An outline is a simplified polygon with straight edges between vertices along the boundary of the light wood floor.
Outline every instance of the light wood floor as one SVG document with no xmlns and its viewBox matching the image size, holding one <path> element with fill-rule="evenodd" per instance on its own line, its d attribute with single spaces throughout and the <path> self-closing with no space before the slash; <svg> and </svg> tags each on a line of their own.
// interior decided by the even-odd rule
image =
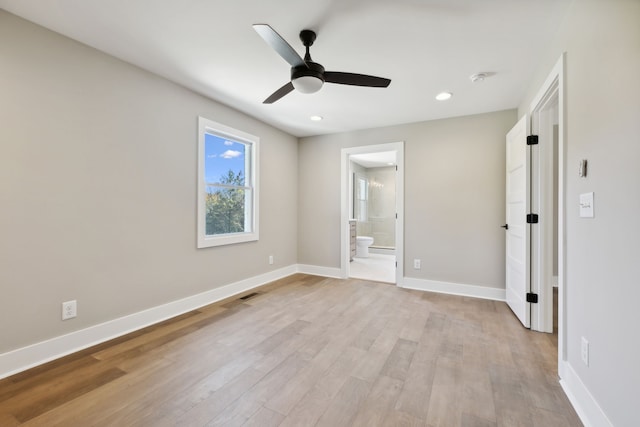
<svg viewBox="0 0 640 427">
<path fill-rule="evenodd" d="M 559 385 L 556 373 L 556 336 L 524 330 L 504 303 L 399 289 L 393 285 L 357 280 L 338 280 L 297 274 L 262 289 L 253 297 L 218 303 L 0 381 L 0 425 L 59 426 L 347 426 L 582 426 Z"/>
</svg>

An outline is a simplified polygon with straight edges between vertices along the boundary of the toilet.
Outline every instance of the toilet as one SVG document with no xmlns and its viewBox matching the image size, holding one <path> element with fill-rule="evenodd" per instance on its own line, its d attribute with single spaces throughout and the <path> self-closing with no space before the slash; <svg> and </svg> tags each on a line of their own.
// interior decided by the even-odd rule
<svg viewBox="0 0 640 427">
<path fill-rule="evenodd" d="M 367 258 L 369 255 L 369 248 L 373 243 L 374 240 L 373 237 L 365 236 L 356 236 L 356 257 L 361 258 Z"/>
</svg>

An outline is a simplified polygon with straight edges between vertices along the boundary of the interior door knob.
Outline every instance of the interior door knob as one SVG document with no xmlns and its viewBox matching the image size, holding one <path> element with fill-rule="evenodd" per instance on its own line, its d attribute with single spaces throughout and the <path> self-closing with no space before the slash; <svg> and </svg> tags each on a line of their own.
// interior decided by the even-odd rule
<svg viewBox="0 0 640 427">
<path fill-rule="evenodd" d="M 500 227 L 503 228 L 506 230 L 510 229 L 509 228 L 508 224 L 505 224 Z"/>
</svg>

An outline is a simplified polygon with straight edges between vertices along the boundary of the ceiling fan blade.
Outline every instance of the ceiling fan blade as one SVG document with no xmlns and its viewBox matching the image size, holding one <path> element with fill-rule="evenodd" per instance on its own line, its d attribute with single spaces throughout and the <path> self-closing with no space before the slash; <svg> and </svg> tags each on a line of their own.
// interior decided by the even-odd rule
<svg viewBox="0 0 640 427">
<path fill-rule="evenodd" d="M 372 87 L 388 87 L 391 81 L 390 79 L 367 75 L 342 72 L 334 72 L 328 71 L 324 73 L 325 82 L 348 85 Z"/>
<path fill-rule="evenodd" d="M 289 82 L 277 90 L 271 95 L 266 99 L 263 102 L 263 104 L 271 104 L 283 97 L 295 89 L 291 82 Z"/>
<path fill-rule="evenodd" d="M 293 67 L 305 65 L 304 61 L 296 51 L 271 27 L 267 24 L 254 24 L 253 27 L 256 32 L 284 59 Z"/>
</svg>

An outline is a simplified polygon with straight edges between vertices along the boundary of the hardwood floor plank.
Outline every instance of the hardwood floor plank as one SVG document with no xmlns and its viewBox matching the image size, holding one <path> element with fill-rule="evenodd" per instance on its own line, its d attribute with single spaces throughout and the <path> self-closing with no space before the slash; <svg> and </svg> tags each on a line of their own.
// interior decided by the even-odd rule
<svg viewBox="0 0 640 427">
<path fill-rule="evenodd" d="M 332 400 L 326 410 L 315 425 L 319 427 L 327 426 L 325 427 L 347 426 L 351 425 L 352 420 L 360 409 L 371 387 L 369 382 L 353 377 L 349 377 L 343 386 Z"/>
<path fill-rule="evenodd" d="M 492 365 L 488 368 L 491 379 L 495 407 L 498 426 L 532 426 L 533 424 L 529 410 L 529 406 L 522 388 L 520 377 L 514 368 L 496 365 Z"/>
<path fill-rule="evenodd" d="M 376 316 L 364 329 L 354 340 L 351 345 L 355 347 L 360 348 L 364 350 L 369 350 L 375 341 L 379 337 L 389 319 L 381 316 Z"/>
<path fill-rule="evenodd" d="M 436 363 L 436 370 L 430 397 L 426 421 L 429 426 L 437 427 L 440 426 L 459 426 L 461 423 L 461 416 L 462 408 L 461 404 L 463 379 L 462 361 L 454 360 L 443 357 L 439 357 Z"/>
<path fill-rule="evenodd" d="M 401 411 L 393 410 L 386 417 L 383 426 L 404 427 L 422 427 L 426 426 L 424 420 L 418 419 L 412 416 Z"/>
<path fill-rule="evenodd" d="M 288 414 L 306 392 L 307 393 L 326 371 L 330 368 L 343 352 L 349 342 L 352 342 L 352 337 L 360 332 L 360 327 L 366 320 L 366 316 L 358 322 L 353 322 L 350 327 L 342 330 L 340 334 L 333 334 L 333 339 L 327 342 L 325 346 L 321 348 L 313 358 L 309 359 L 305 357 L 309 354 L 298 351 L 298 356 L 303 360 L 309 360 L 310 363 L 304 368 L 290 381 L 281 389 L 279 393 L 268 401 L 266 406 L 283 414 Z"/>
<path fill-rule="evenodd" d="M 0 403 L 24 392 L 31 391 L 32 388 L 44 383 L 57 381 L 61 377 L 90 366 L 94 366 L 100 363 L 98 360 L 91 356 L 84 355 L 78 358 L 72 358 L 65 364 L 52 364 L 48 370 L 45 370 L 36 368 L 32 371 L 27 371 L 6 379 L 0 380 Z"/>
<path fill-rule="evenodd" d="M 362 404 L 354 419 L 351 423 L 352 426 L 364 427 L 383 426 L 385 420 L 389 413 L 394 407 L 403 385 L 403 381 L 401 380 L 385 376 L 380 376 L 373 385 L 365 400 Z"/>
<path fill-rule="evenodd" d="M 292 409 L 281 425 L 281 427 L 293 427 L 315 425 L 333 399 L 346 382 L 351 377 L 349 375 L 366 354 L 364 350 L 352 347 L 348 347 L 341 353 L 336 361 L 325 374 L 319 380 L 312 389 L 308 391 Z"/>
<path fill-rule="evenodd" d="M 411 306 L 410 309 L 411 317 L 406 325 L 401 331 L 399 337 L 406 340 L 411 341 L 418 342 L 420 339 L 427 322 L 430 315 L 427 305 L 420 299 L 413 297 L 413 301 L 410 302 Z"/>
<path fill-rule="evenodd" d="M 464 412 L 471 417 L 489 421 L 494 424 L 496 423 L 496 411 L 494 402 L 491 378 L 487 370 L 488 364 L 480 359 L 472 361 L 465 361 L 463 365 L 462 376 L 463 385 L 461 406 Z"/>
<path fill-rule="evenodd" d="M 401 392 L 396 402 L 395 410 L 400 411 L 418 420 L 426 421 L 433 382 L 435 376 L 437 359 L 433 359 L 428 363 L 417 361 L 415 358 L 409 368 L 408 374 Z"/>
<path fill-rule="evenodd" d="M 84 372 L 80 373 L 76 371 L 77 377 L 73 379 L 69 378 L 65 381 L 48 382 L 39 386 L 35 387 L 32 393 L 24 393 L 7 400 L 3 404 L 4 409 L 13 415 L 18 421 L 23 422 L 27 421 L 101 386 L 125 375 L 125 372 L 116 368 L 110 368 L 102 371 Z"/>
<path fill-rule="evenodd" d="M 299 330 L 308 325 L 308 322 L 297 320 L 295 320 L 262 341 L 249 348 L 252 351 L 263 354 L 267 354 L 280 345 L 293 337 Z"/>
<path fill-rule="evenodd" d="M 247 420 L 287 383 L 292 378 L 305 366 L 309 363 L 299 358 L 297 354 L 294 354 L 258 381 L 255 385 L 226 408 L 213 420 L 206 425 L 211 426 L 218 426 L 241 425 Z"/>
<path fill-rule="evenodd" d="M 315 384 L 326 371 L 324 366 L 309 363 L 305 368 L 301 369 L 301 371 L 281 388 L 278 393 L 273 396 L 266 402 L 265 407 L 273 410 L 285 415 L 288 415 L 291 410 L 299 401 Z"/>
<path fill-rule="evenodd" d="M 461 419 L 461 427 L 496 427 L 496 421 L 489 421 L 485 419 L 463 412 Z"/>
<path fill-rule="evenodd" d="M 226 408 L 239 398 L 245 393 L 266 375 L 264 372 L 251 368 L 246 370 L 232 381 L 216 391 L 208 393 L 208 388 L 201 386 L 197 388 L 196 393 L 185 394 L 182 398 L 182 402 L 178 402 L 169 416 L 163 416 L 160 421 L 161 425 L 165 425 L 178 426 L 183 425 L 202 426 L 214 419 Z"/>
<path fill-rule="evenodd" d="M 87 420 L 91 420 L 94 425 L 101 420 L 136 400 L 137 396 L 143 396 L 145 391 L 156 381 L 155 375 L 171 363 L 163 358 L 152 364 L 148 364 L 133 373 L 129 373 L 90 391 L 78 397 L 52 409 L 25 423 L 26 426 L 61 426 L 86 424 Z"/>
<path fill-rule="evenodd" d="M 536 427 L 581 427 L 582 424 L 577 417 L 568 416 L 560 413 L 539 408 L 532 408 L 532 413 L 533 425 Z"/>
<path fill-rule="evenodd" d="M 354 372 L 352 376 L 371 382 L 375 380 L 384 366 L 396 343 L 401 330 L 407 320 L 406 318 L 399 317 L 390 321 L 387 325 L 385 329 L 378 337 L 372 345 L 366 356 L 362 361 Z"/>
<path fill-rule="evenodd" d="M 410 365 L 417 347 L 417 343 L 400 338 L 396 343 L 380 372 L 380 375 L 397 379 L 403 381 L 406 379 Z"/>
<path fill-rule="evenodd" d="M 266 408 L 262 406 L 245 424 L 244 422 L 243 427 L 278 427 L 284 418 L 284 415 Z"/>
<path fill-rule="evenodd" d="M 92 356 L 100 360 L 106 360 L 117 356 L 125 352 L 139 347 L 155 339 L 159 339 L 177 331 L 184 331 L 184 328 L 188 327 L 206 318 L 212 319 L 211 315 L 207 313 L 203 313 L 199 311 L 190 312 L 191 316 L 181 316 L 165 321 L 163 327 L 154 327 L 155 325 L 148 328 L 146 333 L 130 337 L 130 339 L 120 339 L 118 343 L 114 343 L 110 346 L 94 352 L 92 352 Z M 221 308 L 220 314 L 228 309 Z"/>
<path fill-rule="evenodd" d="M 9 414 L 5 413 L 0 413 L 0 426 L 7 427 L 13 427 L 17 426 L 21 424 L 16 418 Z"/>
</svg>

